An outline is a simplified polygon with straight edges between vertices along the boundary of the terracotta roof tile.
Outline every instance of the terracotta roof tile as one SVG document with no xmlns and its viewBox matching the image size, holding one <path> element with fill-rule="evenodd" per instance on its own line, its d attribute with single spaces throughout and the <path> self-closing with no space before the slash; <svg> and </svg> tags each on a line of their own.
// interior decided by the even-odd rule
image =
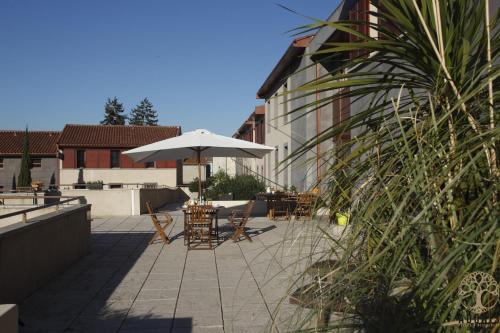
<svg viewBox="0 0 500 333">
<path fill-rule="evenodd" d="M 29 154 L 33 156 L 45 156 L 50 155 L 57 156 L 57 141 L 61 132 L 51 131 L 28 131 L 29 143 Z M 7 156 L 22 156 L 23 143 L 25 131 L 0 131 L 0 155 Z"/>
<path fill-rule="evenodd" d="M 181 133 L 180 127 L 176 126 L 142 126 L 120 125 L 75 125 L 69 124 L 64 127 L 58 142 L 59 146 L 64 147 L 81 147 L 96 148 L 101 147 L 132 148 L 152 143 L 180 135 Z"/>
</svg>

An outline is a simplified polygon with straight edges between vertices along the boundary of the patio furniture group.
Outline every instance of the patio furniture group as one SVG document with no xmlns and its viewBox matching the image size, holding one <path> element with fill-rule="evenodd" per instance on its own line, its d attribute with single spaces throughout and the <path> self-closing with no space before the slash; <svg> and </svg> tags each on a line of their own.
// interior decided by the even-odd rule
<svg viewBox="0 0 500 333">
<path fill-rule="evenodd" d="M 273 193 L 263 193 L 258 196 L 266 200 L 267 206 L 267 215 L 269 219 L 276 220 L 280 218 L 284 218 L 288 220 L 293 216 L 297 219 L 312 219 L 313 208 L 318 197 L 317 193 L 311 192 L 295 193 L 275 192 Z"/>
</svg>

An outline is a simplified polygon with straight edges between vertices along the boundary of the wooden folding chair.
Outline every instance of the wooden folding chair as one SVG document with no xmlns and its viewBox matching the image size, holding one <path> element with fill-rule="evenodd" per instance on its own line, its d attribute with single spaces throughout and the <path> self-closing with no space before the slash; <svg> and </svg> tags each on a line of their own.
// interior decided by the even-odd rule
<svg viewBox="0 0 500 333">
<path fill-rule="evenodd" d="M 189 216 L 188 215 L 186 230 L 187 228 L 187 241 L 188 249 L 212 249 L 212 230 L 213 232 L 212 223 L 212 215 L 209 208 L 202 206 L 191 206 Z M 199 247 L 203 243 L 208 244 L 208 248 Z"/>
<path fill-rule="evenodd" d="M 252 243 L 252 238 L 245 232 L 245 228 L 250 216 L 251 212 L 253 208 L 254 202 L 252 199 L 246 206 L 243 212 L 234 210 L 229 217 L 228 222 L 236 229 L 231 237 L 234 242 L 238 241 L 242 235 Z"/>
<path fill-rule="evenodd" d="M 165 213 L 161 215 L 165 218 L 160 221 L 157 214 L 155 214 L 149 201 L 146 202 L 146 207 L 151 218 L 156 231 L 149 243 L 150 244 L 154 243 L 159 237 L 167 244 L 171 243 L 169 237 L 165 233 L 165 229 L 171 224 L 173 220 L 169 213 Z"/>
<path fill-rule="evenodd" d="M 313 208 L 316 198 L 317 200 L 317 195 L 314 193 L 310 192 L 306 192 L 298 195 L 296 208 L 295 209 L 295 215 L 296 219 L 301 219 L 299 218 L 304 217 L 306 219 L 310 219 L 312 218 Z"/>
</svg>

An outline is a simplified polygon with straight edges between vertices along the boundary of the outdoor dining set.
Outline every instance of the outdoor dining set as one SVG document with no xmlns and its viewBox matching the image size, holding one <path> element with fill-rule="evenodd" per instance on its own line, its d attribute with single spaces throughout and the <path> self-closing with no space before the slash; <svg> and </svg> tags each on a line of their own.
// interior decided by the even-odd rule
<svg viewBox="0 0 500 333">
<path fill-rule="evenodd" d="M 262 193 L 257 196 L 267 202 L 267 217 L 272 220 L 276 220 L 280 218 L 284 218 L 288 220 L 293 216 L 297 219 L 311 219 L 312 217 L 314 205 L 316 204 L 318 197 L 318 193 L 314 191 L 300 193 L 296 193 L 275 191 L 275 192 Z"/>
<path fill-rule="evenodd" d="M 218 219 L 220 210 L 225 207 L 209 204 L 211 203 L 195 203 L 182 206 L 182 211 L 184 215 L 184 227 L 183 229 L 184 243 L 189 249 L 212 249 L 214 244 L 220 244 Z M 245 232 L 245 228 L 250 216 L 254 203 L 254 201 L 249 201 L 244 210 L 240 211 L 236 210 L 232 211 L 228 218 L 229 223 L 233 229 L 233 232 L 229 238 L 236 242 L 243 237 L 251 242 L 252 240 L 249 235 Z M 146 206 L 156 231 L 150 242 L 150 245 L 158 239 L 162 239 L 167 245 L 172 241 L 164 231 L 173 221 L 172 216 L 167 212 L 160 214 L 154 212 L 151 204 L 147 201 Z"/>
</svg>

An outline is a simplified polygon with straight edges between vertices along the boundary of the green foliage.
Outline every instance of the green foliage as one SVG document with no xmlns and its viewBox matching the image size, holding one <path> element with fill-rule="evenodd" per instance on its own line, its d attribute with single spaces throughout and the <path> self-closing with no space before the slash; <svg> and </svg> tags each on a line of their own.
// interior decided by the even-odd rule
<svg viewBox="0 0 500 333">
<path fill-rule="evenodd" d="M 188 187 L 191 192 L 198 192 L 199 186 L 198 178 L 196 177 L 189 183 Z M 209 186 L 210 184 L 210 179 L 201 182 L 202 190 L 203 194 L 204 193 L 208 185 Z"/>
<path fill-rule="evenodd" d="M 31 181 L 32 183 L 30 167 L 29 146 L 29 138 L 28 129 L 26 128 L 25 134 L 23 140 L 23 148 L 22 155 L 20 172 L 18 178 L 17 187 L 31 187 Z"/>
<path fill-rule="evenodd" d="M 105 107 L 105 112 L 104 119 L 100 123 L 103 125 L 125 125 L 126 116 L 123 115 L 124 111 L 123 104 L 118 102 L 117 96 L 112 99 L 108 98 Z"/>
<path fill-rule="evenodd" d="M 131 110 L 131 113 L 129 117 L 129 125 L 152 126 L 156 126 L 158 123 L 157 111 L 153 109 L 153 104 L 145 97 L 135 108 Z"/>
<path fill-rule="evenodd" d="M 102 190 L 103 188 L 103 181 L 101 180 L 97 180 L 99 181 L 90 181 L 86 183 L 86 188 L 90 190 Z"/>
<path fill-rule="evenodd" d="M 252 175 L 238 175 L 231 177 L 223 171 L 219 171 L 214 176 L 210 178 L 210 184 L 209 184 L 205 194 L 207 198 L 213 199 L 217 199 L 224 195 L 232 194 L 234 200 L 248 200 L 254 198 L 255 194 L 265 191 L 265 184 Z"/>
<path fill-rule="evenodd" d="M 324 158 L 334 162 L 322 179 L 323 184 L 328 190 L 322 192 L 322 200 L 332 212 L 349 212 L 349 226 L 339 239 L 325 230 L 322 238 L 332 239 L 331 250 L 324 254 L 328 258 L 335 257 L 338 261 L 327 285 L 318 284 L 316 295 L 324 298 L 321 310 L 341 309 L 348 319 L 335 321 L 326 331 L 341 328 L 350 331 L 379 332 L 417 332 L 456 331 L 458 326 L 441 326 L 461 319 L 457 290 L 464 276 L 473 271 L 490 272 L 498 277 L 498 254 L 500 250 L 500 239 L 498 194 L 499 178 L 496 153 L 496 146 L 500 133 L 495 115 L 499 105 L 499 46 L 498 12 L 491 22 L 491 51 L 488 47 L 485 20 L 485 1 L 452 0 L 444 1 L 381 0 L 379 10 L 373 13 L 378 19 L 370 22 L 370 28 L 380 34 L 378 40 L 361 33 L 360 21 L 329 22 L 318 21 L 303 30 L 326 26 L 358 36 L 357 42 L 332 42 L 312 57 L 323 65 L 328 62 L 329 74 L 300 87 L 292 93 L 301 93 L 302 97 L 320 92 L 326 97 L 312 105 L 305 105 L 292 111 L 301 115 L 339 99 L 349 98 L 351 102 L 363 100 L 362 109 L 338 125 L 327 129 L 294 153 L 292 159 L 323 142 L 328 142 L 349 131 L 357 134 L 350 141 L 338 143 L 335 150 L 324 152 Z M 304 321 L 299 330 L 309 324 Z"/>
</svg>

